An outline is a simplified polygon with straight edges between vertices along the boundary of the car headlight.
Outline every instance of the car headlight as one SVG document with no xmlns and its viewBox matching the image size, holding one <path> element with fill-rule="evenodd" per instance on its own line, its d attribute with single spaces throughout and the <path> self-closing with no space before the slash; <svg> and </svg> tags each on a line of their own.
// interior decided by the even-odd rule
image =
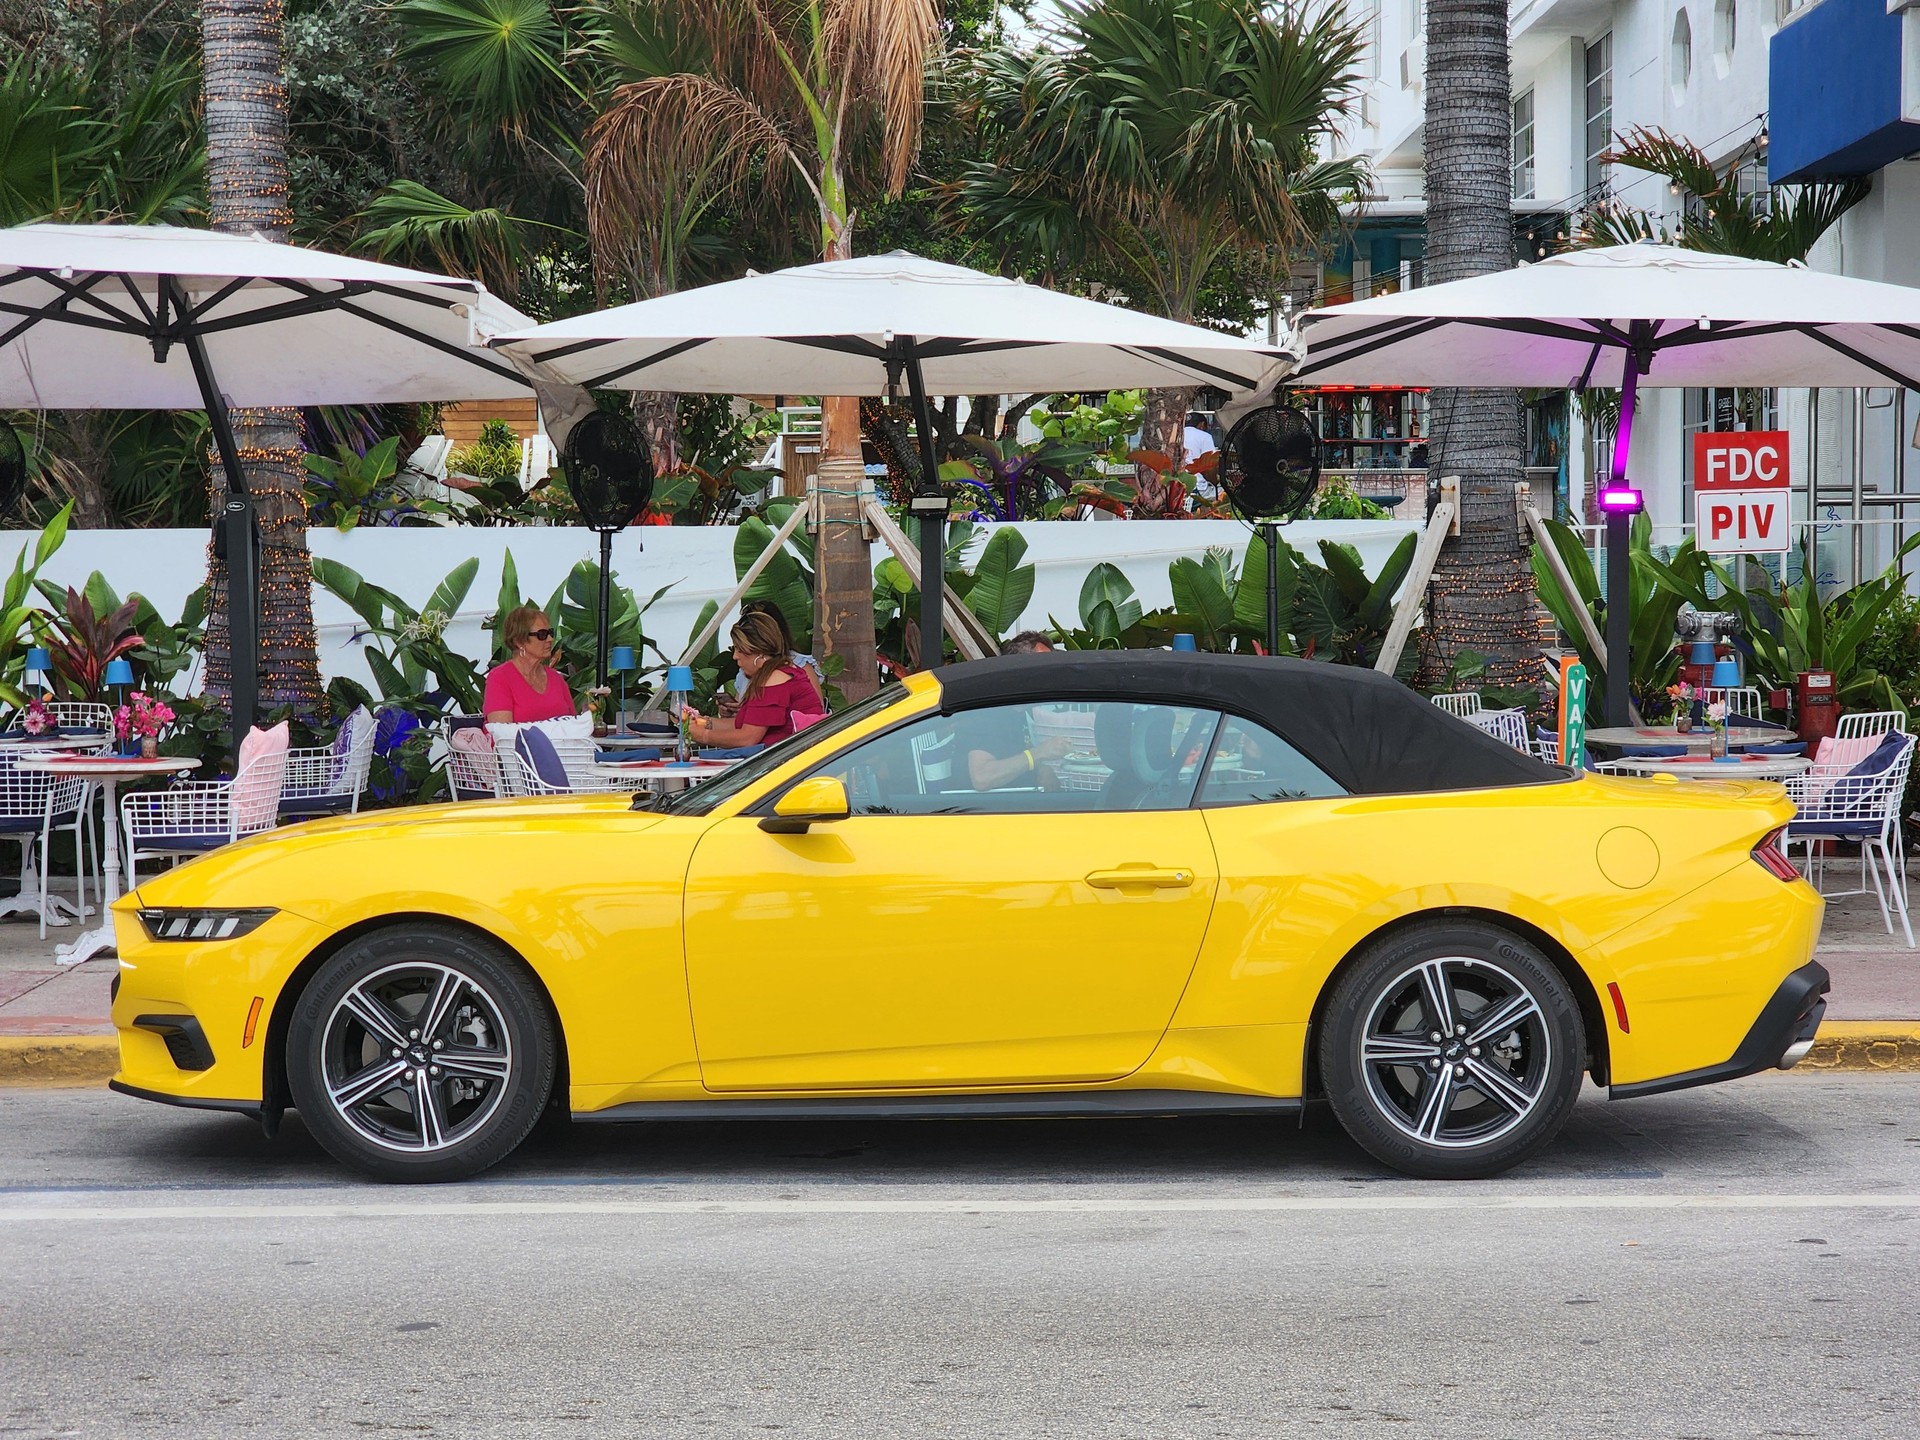
<svg viewBox="0 0 1920 1440">
<path fill-rule="evenodd" d="M 155 941 L 189 942 L 227 940 L 240 937 L 252 932 L 278 911 L 273 908 L 147 908 L 137 912 L 149 938 Z"/>
</svg>

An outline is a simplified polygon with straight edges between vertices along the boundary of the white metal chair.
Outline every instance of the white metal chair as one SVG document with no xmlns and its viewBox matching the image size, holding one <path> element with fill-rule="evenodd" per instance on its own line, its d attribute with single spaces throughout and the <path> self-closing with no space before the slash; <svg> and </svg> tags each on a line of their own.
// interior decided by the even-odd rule
<svg viewBox="0 0 1920 1440">
<path fill-rule="evenodd" d="M 1698 697 L 1704 706 L 1718 701 L 1725 702 L 1728 715 L 1739 715 L 1754 719 L 1764 719 L 1760 690 L 1755 686 L 1732 687 L 1701 687 Z"/>
<path fill-rule="evenodd" d="M 1557 765 L 1561 763 L 1561 743 L 1558 735 L 1536 729 L 1532 745 L 1532 752 L 1536 758 L 1545 763 Z"/>
<path fill-rule="evenodd" d="M 1451 692 L 1436 694 L 1430 697 L 1433 704 L 1455 716 L 1465 718 L 1481 712 L 1483 708 L 1481 695 L 1477 692 Z"/>
<path fill-rule="evenodd" d="M 359 800 L 369 780 L 377 724 L 365 706 L 356 708 L 341 725 L 335 741 L 331 745 L 293 749 L 287 752 L 287 771 L 278 809 L 282 819 L 298 819 L 357 812 Z"/>
<path fill-rule="evenodd" d="M 481 724 L 455 727 L 450 722 L 447 733 L 447 767 L 452 799 L 458 801 L 504 798 L 510 793 L 499 753 L 487 728 Z"/>
<path fill-rule="evenodd" d="M 1529 736 L 1529 724 L 1527 714 L 1523 709 L 1513 708 L 1500 710 L 1477 710 L 1463 716 L 1467 721 L 1524 754 L 1532 755 L 1534 751 Z"/>
<path fill-rule="evenodd" d="M 71 830 L 75 838 L 76 880 L 79 902 L 83 909 L 86 903 L 85 881 L 90 869 L 84 860 L 87 850 L 94 856 L 91 871 L 96 899 L 104 895 L 104 878 L 101 868 L 101 856 L 93 816 L 93 803 L 98 788 L 90 782 L 81 781 L 81 803 L 74 823 L 54 827 Z M 66 730 L 81 729 L 99 731 L 99 744 L 71 753 L 107 753 L 113 746 L 113 706 L 102 702 L 63 700 L 43 701 L 57 727 Z M 8 728 L 10 733 L 23 731 L 23 711 L 16 711 Z M 86 850 L 82 849 L 81 839 L 83 828 Z"/>
<path fill-rule="evenodd" d="M 1907 715 L 1900 711 L 1847 712 L 1839 717 L 1836 738 L 1856 738 L 1882 734 L 1892 731 L 1907 733 Z"/>
<path fill-rule="evenodd" d="M 84 781 L 16 768 L 18 754 L 0 755 L 0 841 L 21 844 L 21 902 L 30 901 L 39 914 L 39 936 L 44 940 L 49 919 L 49 851 L 54 829 L 70 829 L 76 836 L 76 853 L 85 856 L 79 847 L 80 826 L 90 788 Z M 78 885 L 81 914 L 85 913 L 84 863 Z M 38 888 L 31 888 L 34 853 L 38 846 Z M 66 921 L 55 917 L 57 925 Z"/>
<path fill-rule="evenodd" d="M 1909 949 L 1916 947 L 1909 917 L 1906 882 L 1898 844 L 1900 812 L 1916 741 L 1905 736 L 1893 760 L 1868 770 L 1872 759 L 1846 769 L 1820 765 L 1803 775 L 1789 778 L 1785 784 L 1799 811 L 1788 825 L 1784 848 L 1790 856 L 1793 843 L 1806 843 L 1808 854 L 1802 868 L 1818 887 L 1824 871 L 1818 841 L 1849 841 L 1859 843 L 1863 882 L 1857 889 L 1821 892 L 1829 898 L 1872 892 L 1877 898 L 1890 935 L 1896 910 Z"/>
<path fill-rule="evenodd" d="M 281 751 L 249 761 L 231 781 L 178 781 L 163 790 L 133 792 L 122 797 L 122 819 L 126 841 L 126 884 L 130 890 L 135 884 L 139 859 L 201 855 L 244 836 L 275 828 L 279 802 L 286 775 L 287 752 Z"/>
</svg>

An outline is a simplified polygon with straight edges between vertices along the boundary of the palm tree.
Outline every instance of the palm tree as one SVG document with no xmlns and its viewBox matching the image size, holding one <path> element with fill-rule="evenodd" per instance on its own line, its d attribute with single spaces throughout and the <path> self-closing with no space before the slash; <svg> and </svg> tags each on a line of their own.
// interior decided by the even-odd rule
<svg viewBox="0 0 1920 1440">
<path fill-rule="evenodd" d="M 1529 554 L 1516 521 L 1515 498 L 1523 464 L 1520 406 L 1515 390 L 1441 389 L 1430 392 L 1430 474 L 1460 477 L 1461 537 L 1442 549 L 1430 587 L 1422 653 L 1422 674 L 1430 681 L 1446 675 L 1462 650 L 1485 656 L 1489 684 L 1535 687 L 1538 633 Z M 1511 212 L 1511 103 L 1507 0 L 1428 0 L 1424 146 L 1428 280 L 1439 283 L 1510 269 L 1515 260 Z"/>
<path fill-rule="evenodd" d="M 282 7 L 278 0 L 202 0 L 203 71 L 210 218 L 213 230 L 286 241 L 293 225 L 287 197 L 287 111 L 283 64 Z M 298 413 L 282 409 L 245 409 L 232 412 L 236 444 L 247 469 L 246 488 L 254 498 L 261 534 L 258 703 L 267 709 L 289 706 L 301 714 L 317 712 L 321 699 L 311 601 L 311 563 L 306 544 L 307 517 Z M 232 662 L 225 563 L 209 549 L 206 691 L 213 703 L 232 706 Z M 216 514 L 228 487 L 217 455 L 213 461 L 210 497 Z"/>
<path fill-rule="evenodd" d="M 706 207 L 724 201 L 746 212 L 765 205 L 811 212 L 822 260 L 850 259 L 854 252 L 854 188 L 872 165 L 885 193 L 900 194 L 911 171 L 920 136 L 929 61 L 940 43 L 936 0 L 626 0 L 595 42 L 600 52 L 634 78 L 618 88 L 585 135 L 588 223 L 597 265 L 614 267 L 637 298 L 675 281 L 668 260 L 680 252 Z M 876 687 L 870 555 L 850 482 L 822 485 L 822 525 L 816 542 L 817 640 L 845 661 L 841 685 L 853 697 Z M 860 461 L 860 420 L 855 399 L 824 399 L 823 463 L 845 481 Z"/>
<path fill-rule="evenodd" d="M 972 107 L 980 127 L 983 153 L 959 187 L 967 215 L 1008 265 L 1050 279 L 1063 264 L 1092 270 L 1130 303 L 1187 323 L 1199 317 L 1206 290 L 1229 274 L 1243 285 L 1250 257 L 1276 272 L 1338 225 L 1340 201 L 1365 190 L 1366 169 L 1357 159 L 1319 159 L 1324 144 L 1356 101 L 1363 34 L 1336 5 L 1275 7 L 1265 0 L 1067 0 L 1039 49 L 992 48 L 979 61 Z M 1154 392 L 1143 444 L 1178 454 L 1190 390 Z"/>
</svg>

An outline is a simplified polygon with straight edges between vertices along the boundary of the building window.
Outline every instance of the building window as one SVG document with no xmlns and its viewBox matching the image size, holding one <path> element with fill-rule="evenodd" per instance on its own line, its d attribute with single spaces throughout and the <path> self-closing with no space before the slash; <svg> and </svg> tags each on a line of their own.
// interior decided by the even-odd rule
<svg viewBox="0 0 1920 1440">
<path fill-rule="evenodd" d="M 1737 41 L 1737 16 L 1735 0 L 1716 0 L 1714 12 L 1714 42 L 1717 57 L 1724 61 L 1731 61 Z M 1725 78 L 1726 71 L 1722 70 L 1720 78 Z"/>
<path fill-rule="evenodd" d="M 1532 199 L 1535 195 L 1534 91 L 1530 88 L 1512 101 L 1512 128 L 1513 144 L 1512 167 L 1512 198 L 1517 199 Z"/>
<path fill-rule="evenodd" d="M 1693 44 L 1690 18 L 1686 9 L 1682 8 L 1676 12 L 1671 39 L 1669 57 L 1669 78 L 1676 101 L 1682 98 L 1690 81 L 1693 58 Z"/>
<path fill-rule="evenodd" d="M 1611 37 L 1610 32 L 1585 47 L 1585 97 L 1584 104 L 1586 161 L 1585 180 L 1588 191 L 1598 194 L 1609 184 L 1608 168 L 1601 159 L 1612 147 Z"/>
</svg>

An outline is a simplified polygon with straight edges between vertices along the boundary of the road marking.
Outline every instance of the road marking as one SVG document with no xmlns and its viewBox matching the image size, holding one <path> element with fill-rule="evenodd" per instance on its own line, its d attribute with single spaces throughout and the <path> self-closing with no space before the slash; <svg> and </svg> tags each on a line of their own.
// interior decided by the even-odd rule
<svg viewBox="0 0 1920 1440">
<path fill-rule="evenodd" d="M 367 1202 L 244 1204 L 0 1206 L 0 1223 L 151 1222 L 210 1220 L 489 1218 L 528 1216 L 885 1215 L 914 1216 L 1374 1213 L 1452 1211 L 1503 1212 L 1609 1211 L 1920 1210 L 1920 1193 L 1804 1194 L 1563 1194 L 1485 1195 L 1467 1191 L 1456 1194 L 1207 1197 L 1113 1197 L 905 1199 L 580 1200 Z"/>
</svg>

